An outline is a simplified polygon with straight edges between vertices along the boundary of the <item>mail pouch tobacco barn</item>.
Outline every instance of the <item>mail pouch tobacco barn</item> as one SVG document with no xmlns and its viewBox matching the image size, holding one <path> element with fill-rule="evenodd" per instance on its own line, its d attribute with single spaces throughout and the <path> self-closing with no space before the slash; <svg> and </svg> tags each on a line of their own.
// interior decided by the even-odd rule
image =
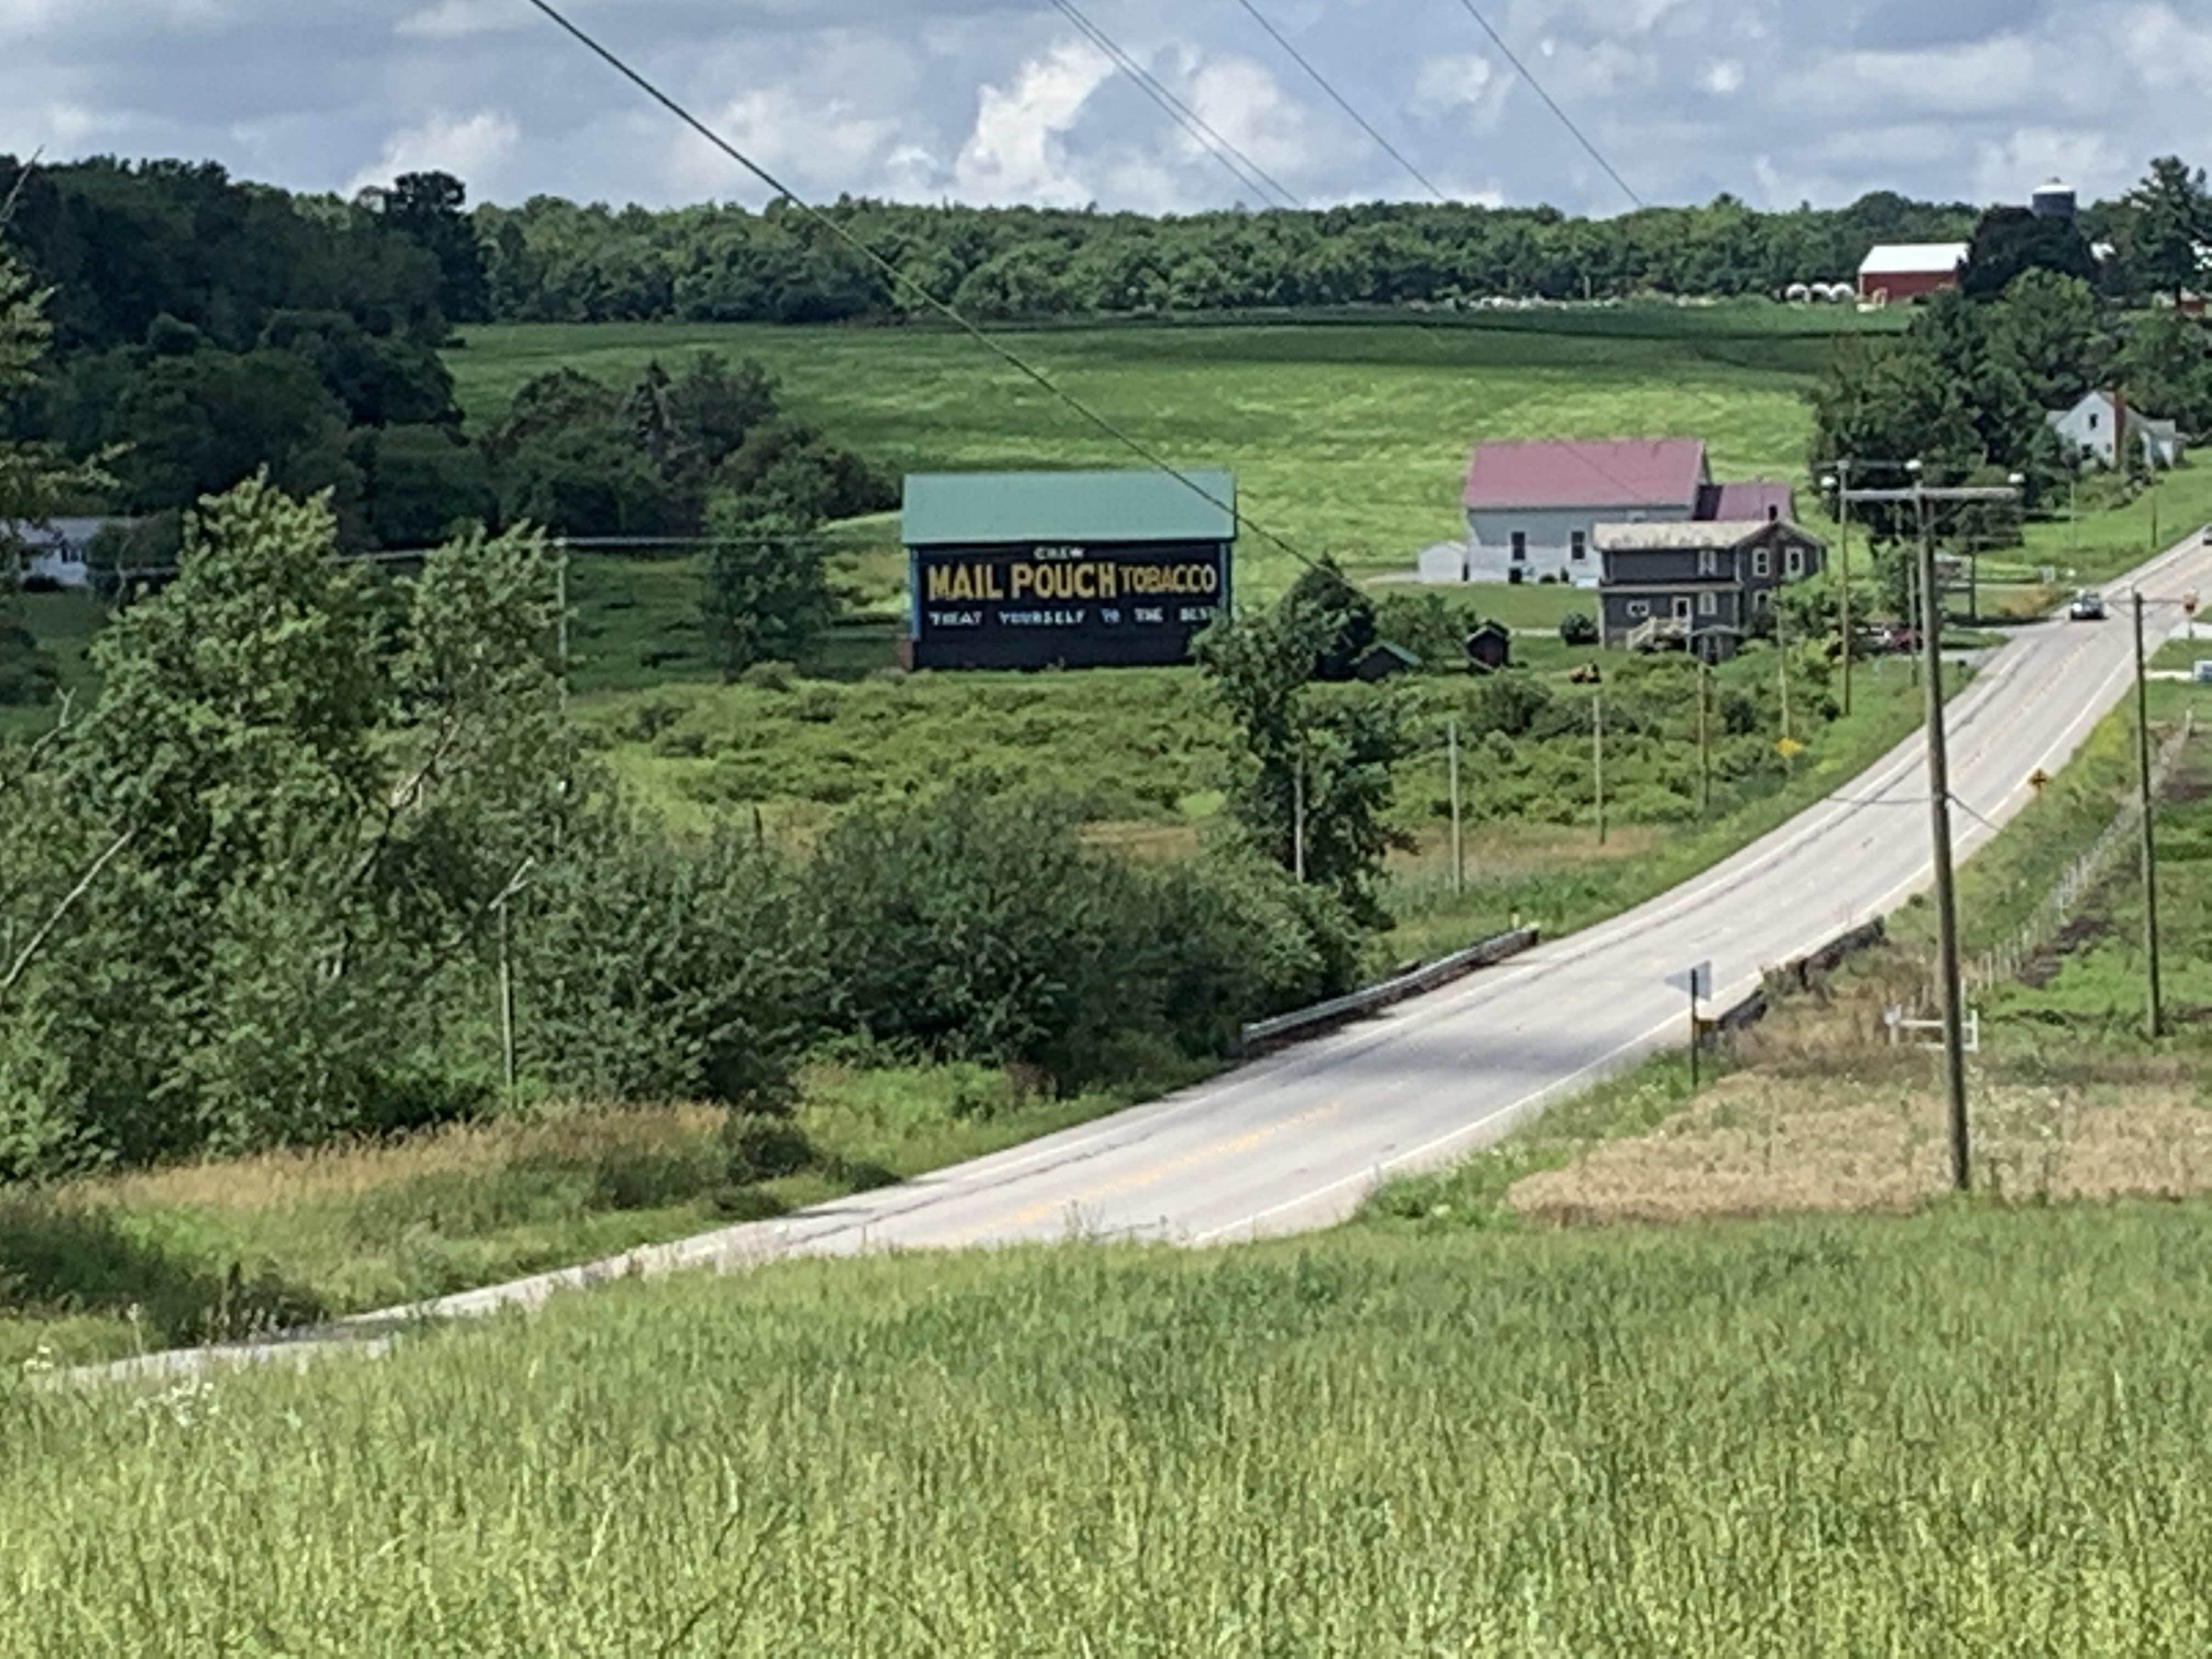
<svg viewBox="0 0 2212 1659">
<path fill-rule="evenodd" d="M 911 660 L 915 669 L 1009 669 L 1176 664 L 1189 659 L 1192 639 L 1229 605 L 1237 514 L 1234 478 L 1221 471 L 1038 472 L 911 475 L 905 480 L 902 534 L 909 563 Z"/>
</svg>

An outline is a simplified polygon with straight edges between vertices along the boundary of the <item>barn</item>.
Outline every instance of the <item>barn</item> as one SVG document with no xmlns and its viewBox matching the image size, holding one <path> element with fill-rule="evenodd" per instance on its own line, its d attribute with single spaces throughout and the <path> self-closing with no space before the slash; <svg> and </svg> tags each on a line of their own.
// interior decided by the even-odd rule
<svg viewBox="0 0 2212 1659">
<path fill-rule="evenodd" d="M 1858 272 L 1858 297 L 1863 302 L 1901 304 L 1957 285 L 1959 272 L 1968 258 L 1969 244 L 1961 242 L 1876 245 L 1868 254 Z"/>
<path fill-rule="evenodd" d="M 1044 471 L 911 475 L 905 480 L 902 534 L 909 560 L 910 665 L 918 669 L 1021 669 L 1179 664 L 1189 659 L 1192 639 L 1229 606 L 1237 520 L 1235 477 L 1224 471 Z"/>
</svg>

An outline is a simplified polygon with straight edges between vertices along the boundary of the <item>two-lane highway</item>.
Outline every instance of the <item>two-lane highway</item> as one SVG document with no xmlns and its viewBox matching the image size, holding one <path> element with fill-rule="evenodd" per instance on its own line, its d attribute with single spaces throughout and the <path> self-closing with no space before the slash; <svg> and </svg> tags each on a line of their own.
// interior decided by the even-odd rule
<svg viewBox="0 0 2212 1659">
<path fill-rule="evenodd" d="M 551 1291 L 629 1273 L 880 1249 L 950 1248 L 1069 1237 L 1138 1237 L 1206 1244 L 1322 1226 L 1346 1217 L 1382 1176 L 1433 1166 L 1492 1143 L 1547 1104 L 1686 1036 L 1686 1003 L 1667 977 L 1705 959 L 1715 963 L 1715 1001 L 1724 1006 L 1754 988 L 1764 968 L 1800 957 L 1898 906 L 1931 880 L 1923 744 L 1917 735 L 1830 799 L 1691 882 L 1614 920 L 1176 1096 L 1000 1154 L 801 1212 L 349 1324 L 372 1329 L 411 1314 L 458 1315 L 537 1302 Z M 2123 605 L 2105 622 L 2039 624 L 1994 653 L 1948 711 L 1956 847 L 1969 854 L 2032 796 L 2031 774 L 2057 771 L 2131 684 L 2133 631 Z M 2147 593 L 2169 597 L 2212 582 L 2212 554 L 2193 539 L 2136 573 Z M 2180 630 L 2182 611 L 2167 597 L 2152 610 L 2156 642 Z M 197 1363 L 204 1355 L 157 1357 L 152 1366 Z"/>
</svg>

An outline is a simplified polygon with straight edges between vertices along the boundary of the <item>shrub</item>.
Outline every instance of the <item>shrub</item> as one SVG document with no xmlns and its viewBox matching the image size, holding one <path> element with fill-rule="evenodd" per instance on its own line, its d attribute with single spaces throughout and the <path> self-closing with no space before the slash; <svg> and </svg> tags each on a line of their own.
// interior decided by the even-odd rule
<svg viewBox="0 0 2212 1659">
<path fill-rule="evenodd" d="M 1564 645 L 1576 647 L 1595 646 L 1600 642 L 1601 635 L 1598 623 L 1589 614 L 1578 611 L 1570 613 L 1562 619 L 1558 631 Z"/>
<path fill-rule="evenodd" d="M 806 1136 L 786 1117 L 757 1112 L 736 1111 L 728 1115 L 723 1132 L 728 1180 L 738 1186 L 747 1186 L 803 1172 L 816 1161 L 816 1152 Z"/>
</svg>

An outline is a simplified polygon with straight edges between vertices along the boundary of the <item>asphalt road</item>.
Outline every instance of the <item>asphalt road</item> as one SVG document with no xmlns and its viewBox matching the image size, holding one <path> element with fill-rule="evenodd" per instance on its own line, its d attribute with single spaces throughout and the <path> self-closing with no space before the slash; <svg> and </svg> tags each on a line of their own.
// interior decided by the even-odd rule
<svg viewBox="0 0 2212 1659">
<path fill-rule="evenodd" d="M 1803 956 L 1901 903 L 1931 882 L 1923 744 L 1917 735 L 1837 794 L 1704 875 L 1621 917 L 1165 1099 L 899 1186 L 579 1268 L 446 1298 L 416 1310 L 348 1322 L 356 1340 L 389 1328 L 407 1314 L 460 1315 L 537 1302 L 551 1291 L 629 1273 L 878 1249 L 973 1247 L 1077 1237 L 1209 1244 L 1317 1228 L 1346 1218 L 1382 1177 L 1435 1166 L 1494 1142 L 1547 1103 L 1686 1037 L 1687 1001 L 1666 979 L 1701 960 L 1714 963 L 1714 1006 L 1728 1006 L 1757 988 L 1764 968 Z M 2031 774 L 2057 771 L 2132 684 L 2132 629 L 2124 603 L 2116 603 L 2108 621 L 2030 627 L 1983 660 L 1976 680 L 1948 708 L 1955 845 L 1968 854 L 2032 797 Z M 2212 587 L 2212 553 L 2191 540 L 2137 573 L 2148 595 Z M 2185 625 L 2171 597 L 2151 611 L 2154 647 Z M 178 1369 L 210 1357 L 193 1352 L 131 1363 L 129 1370 Z"/>
</svg>

